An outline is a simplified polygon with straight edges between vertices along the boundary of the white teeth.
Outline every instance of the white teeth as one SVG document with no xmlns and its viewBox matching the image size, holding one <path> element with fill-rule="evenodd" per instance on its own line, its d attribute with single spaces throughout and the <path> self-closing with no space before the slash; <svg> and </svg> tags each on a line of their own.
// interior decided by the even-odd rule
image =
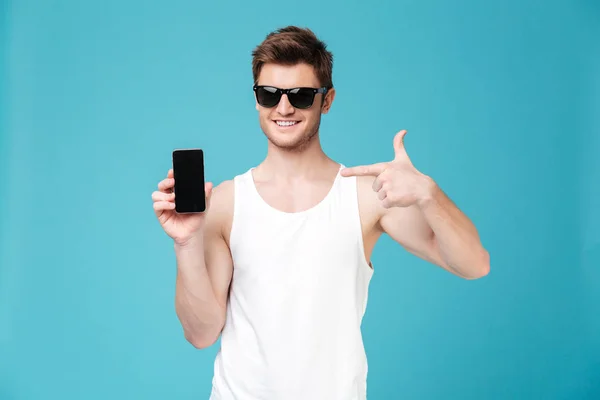
<svg viewBox="0 0 600 400">
<path fill-rule="evenodd" d="M 279 126 L 286 127 L 294 125 L 298 122 L 295 121 L 276 121 L 276 122 Z"/>
</svg>

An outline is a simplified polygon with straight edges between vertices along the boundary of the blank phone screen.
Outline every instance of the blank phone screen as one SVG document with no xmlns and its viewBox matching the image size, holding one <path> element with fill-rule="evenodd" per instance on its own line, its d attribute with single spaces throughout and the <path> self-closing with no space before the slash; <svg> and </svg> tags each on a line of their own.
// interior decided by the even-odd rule
<svg viewBox="0 0 600 400">
<path fill-rule="evenodd" d="M 204 165 L 203 151 L 200 149 L 185 149 L 183 150 L 175 150 L 173 153 L 173 168 L 175 184 L 174 188 L 175 194 L 176 213 L 185 213 L 204 212 L 206 208 L 205 190 Z"/>
</svg>

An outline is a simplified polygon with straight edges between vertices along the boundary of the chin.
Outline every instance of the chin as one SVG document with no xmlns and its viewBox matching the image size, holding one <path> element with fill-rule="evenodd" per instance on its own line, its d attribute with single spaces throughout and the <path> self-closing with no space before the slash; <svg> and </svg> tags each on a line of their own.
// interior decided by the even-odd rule
<svg viewBox="0 0 600 400">
<path fill-rule="evenodd" d="M 266 134 L 267 138 L 274 146 L 283 150 L 290 151 L 299 151 L 303 149 L 313 140 L 316 135 L 305 132 L 301 132 L 297 134 L 284 133 L 278 132 L 271 132 Z"/>
<path fill-rule="evenodd" d="M 312 127 L 306 125 L 306 121 L 302 120 L 298 125 L 290 128 L 281 128 L 273 120 L 268 120 L 268 121 L 261 123 L 263 132 L 264 132 L 267 138 L 275 147 L 289 151 L 298 151 L 303 149 L 316 138 L 318 131 L 319 123 Z"/>
<path fill-rule="evenodd" d="M 306 140 L 305 136 L 299 136 L 286 134 L 276 133 L 266 134 L 268 140 L 274 145 L 279 148 L 283 149 L 292 150 L 296 148 L 301 147 Z"/>
</svg>

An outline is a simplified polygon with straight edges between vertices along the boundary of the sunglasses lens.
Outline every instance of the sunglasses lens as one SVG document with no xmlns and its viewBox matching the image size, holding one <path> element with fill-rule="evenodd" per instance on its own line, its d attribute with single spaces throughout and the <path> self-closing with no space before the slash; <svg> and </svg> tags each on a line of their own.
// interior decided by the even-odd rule
<svg viewBox="0 0 600 400">
<path fill-rule="evenodd" d="M 311 108 L 314 98 L 314 91 L 310 89 L 301 88 L 295 90 L 288 94 L 288 98 L 292 106 L 296 108 L 302 109 Z"/>
<path fill-rule="evenodd" d="M 267 87 L 259 87 L 256 91 L 257 102 L 264 107 L 273 107 L 279 102 L 281 95 L 275 88 Z"/>
<path fill-rule="evenodd" d="M 299 109 L 306 109 L 311 107 L 314 101 L 315 93 L 314 89 L 306 88 L 296 88 L 288 92 L 287 95 L 289 101 L 292 106 Z M 256 87 L 256 99 L 259 104 L 264 107 L 271 108 L 277 105 L 281 99 L 282 94 L 280 90 L 274 87 L 264 86 Z"/>
</svg>

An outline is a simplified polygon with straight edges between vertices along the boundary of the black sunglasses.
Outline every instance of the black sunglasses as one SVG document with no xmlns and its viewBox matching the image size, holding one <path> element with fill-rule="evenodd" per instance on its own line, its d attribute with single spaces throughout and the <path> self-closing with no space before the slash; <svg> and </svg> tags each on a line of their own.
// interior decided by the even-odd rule
<svg viewBox="0 0 600 400">
<path fill-rule="evenodd" d="M 258 104 L 264 107 L 270 108 L 276 106 L 279 102 L 283 94 L 286 94 L 291 105 L 295 108 L 302 109 L 306 109 L 311 107 L 314 101 L 315 95 L 318 93 L 327 93 L 328 89 L 324 87 L 320 88 L 299 87 L 299 88 L 282 89 L 270 86 L 263 86 L 255 85 L 253 89 L 255 93 Z"/>
</svg>

